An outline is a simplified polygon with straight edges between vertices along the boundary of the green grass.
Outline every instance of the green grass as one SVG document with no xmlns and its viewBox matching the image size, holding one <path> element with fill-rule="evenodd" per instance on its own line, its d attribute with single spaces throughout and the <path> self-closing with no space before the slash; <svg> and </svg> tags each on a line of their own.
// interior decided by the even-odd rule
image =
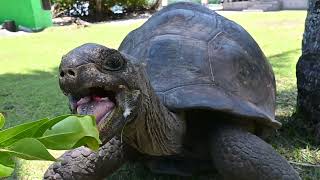
<svg viewBox="0 0 320 180">
<path fill-rule="evenodd" d="M 141 25 L 142 21 L 129 24 L 104 24 L 94 25 L 88 28 L 77 28 L 73 26 L 48 29 L 41 33 L 16 37 L 0 37 L 0 112 L 4 112 L 7 117 L 7 127 L 21 123 L 41 118 L 45 116 L 51 117 L 62 114 L 68 113 L 67 103 L 66 99 L 61 93 L 58 86 L 57 69 L 61 56 L 70 50 L 86 42 L 94 42 L 117 48 L 124 37 L 127 33 Z M 276 115 L 278 120 L 282 122 L 284 126 L 279 130 L 268 141 L 283 155 L 290 161 L 312 163 L 320 163 L 320 152 L 312 142 L 312 137 L 307 133 L 304 121 L 294 116 L 296 101 L 296 89 L 295 66 L 301 52 L 301 43 L 306 13 L 302 11 L 284 11 L 282 12 L 258 13 L 232 13 L 224 15 L 243 26 L 256 40 L 269 59 L 276 75 L 277 87 L 277 106 Z M 184 179 L 179 177 L 169 176 L 159 176 L 151 174 L 138 164 L 128 164 L 117 172 L 111 179 Z M 43 172 L 47 167 L 49 163 L 45 162 L 25 161 L 20 161 L 18 169 L 15 176 L 20 179 L 41 179 Z M 296 167 L 304 179 L 320 179 L 320 170 L 312 168 Z M 191 179 L 209 179 L 206 177 L 194 177 Z M 62 152 L 54 152 L 58 154 Z"/>
</svg>

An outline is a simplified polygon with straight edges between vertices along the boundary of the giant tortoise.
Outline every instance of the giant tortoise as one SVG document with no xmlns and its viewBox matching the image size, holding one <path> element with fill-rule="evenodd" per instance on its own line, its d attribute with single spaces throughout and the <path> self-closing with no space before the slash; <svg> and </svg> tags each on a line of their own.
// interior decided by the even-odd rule
<svg viewBox="0 0 320 180">
<path fill-rule="evenodd" d="M 101 179 L 111 174 L 129 160 L 141 161 L 154 172 L 187 176 L 199 173 L 217 172 L 222 179 L 241 179 L 245 180 L 258 179 L 300 179 L 297 173 L 284 158 L 279 155 L 271 146 L 260 138 L 282 125 L 275 118 L 275 78 L 271 67 L 262 51 L 252 37 L 239 25 L 200 5 L 189 3 L 177 3 L 166 7 L 154 15 L 139 28 L 129 33 L 117 50 L 100 45 L 89 43 L 76 48 L 63 57 L 59 69 L 59 82 L 63 93 L 69 97 L 71 112 L 81 114 L 91 114 L 95 116 L 102 141 L 105 142 L 96 153 L 84 147 L 66 152 L 59 161 L 50 166 L 45 175 L 44 179 Z"/>
</svg>

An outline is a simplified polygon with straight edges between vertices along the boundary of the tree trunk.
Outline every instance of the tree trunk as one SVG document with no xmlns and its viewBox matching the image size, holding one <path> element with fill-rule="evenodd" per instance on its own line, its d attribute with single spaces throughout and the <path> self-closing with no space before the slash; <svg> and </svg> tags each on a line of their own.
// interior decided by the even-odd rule
<svg viewBox="0 0 320 180">
<path fill-rule="evenodd" d="M 103 16 L 103 7 L 102 0 L 95 0 L 95 2 L 96 10 L 95 8 L 97 18 L 100 20 Z"/>
<path fill-rule="evenodd" d="M 298 61 L 296 69 L 297 69 L 296 75 L 297 77 L 297 86 L 298 90 L 297 105 L 298 111 L 301 112 L 314 128 L 316 139 L 320 140 L 320 0 L 309 0 L 309 7 L 307 16 L 305 24 L 305 31 L 303 36 L 302 49 L 302 54 Z"/>
<path fill-rule="evenodd" d="M 150 10 L 156 10 L 160 9 L 163 4 L 163 0 L 156 0 L 154 4 L 150 7 Z"/>
</svg>

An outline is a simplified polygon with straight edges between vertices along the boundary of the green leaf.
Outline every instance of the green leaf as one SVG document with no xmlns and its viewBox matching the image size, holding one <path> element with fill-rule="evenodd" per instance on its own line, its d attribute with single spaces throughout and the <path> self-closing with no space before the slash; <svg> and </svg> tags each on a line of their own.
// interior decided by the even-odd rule
<svg viewBox="0 0 320 180">
<path fill-rule="evenodd" d="M 0 165 L 0 178 L 4 177 L 8 177 L 9 176 L 13 173 L 14 169 L 14 168 L 2 165 L 1 163 Z"/>
<path fill-rule="evenodd" d="M 51 119 L 47 122 L 40 126 L 38 130 L 35 134 L 34 137 L 41 137 L 45 132 L 46 131 L 52 127 L 54 125 L 65 119 L 70 116 L 73 116 L 78 117 L 74 115 L 61 115 L 63 116 L 59 116 Z"/>
<path fill-rule="evenodd" d="M 33 137 L 38 130 L 38 128 L 49 121 L 50 120 L 46 118 L 37 121 L 26 123 L 13 127 L 0 131 L 0 147 L 4 147 L 8 146 L 17 141 L 21 139 L 29 137 Z"/>
<path fill-rule="evenodd" d="M 20 158 L 28 160 L 45 160 L 54 161 L 55 159 L 47 150 L 47 149 L 39 140 L 32 138 L 24 138 L 14 143 L 8 147 L 6 147 L 3 151 Z"/>
<path fill-rule="evenodd" d="M 98 149 L 99 145 L 101 142 L 99 139 L 99 133 L 96 127 L 95 117 L 91 116 L 69 116 L 53 126 L 50 130 L 48 130 L 44 133 L 42 137 L 37 139 L 42 142 L 47 148 L 56 150 L 71 149 L 82 145 L 86 145 L 90 148 L 94 150 Z"/>
<path fill-rule="evenodd" d="M 78 141 L 74 146 L 75 147 L 73 148 L 78 147 L 85 145 L 89 147 L 90 149 L 94 150 L 98 150 L 99 148 L 99 144 L 101 144 L 101 142 L 96 140 L 96 138 L 92 137 L 84 137 Z"/>
<path fill-rule="evenodd" d="M 47 150 L 47 148 L 52 149 L 66 150 L 85 145 L 94 150 L 98 149 L 101 142 L 99 139 L 99 133 L 96 127 L 96 124 L 94 116 L 84 116 L 65 115 L 50 119 L 47 118 L 36 121 L 23 124 L 0 131 L 0 177 L 5 177 L 10 176 L 13 171 L 15 165 L 14 162 L 13 157 L 17 157 L 29 160 L 47 160 L 54 161 L 55 159 Z M 3 126 L 4 122 L 4 118 L 0 115 L 0 125 Z"/>
<path fill-rule="evenodd" d="M 15 163 L 12 156 L 9 153 L 5 152 L 0 152 L 0 178 L 3 177 L 7 177 L 11 175 L 14 169 L 15 165 Z"/>
<path fill-rule="evenodd" d="M 15 162 L 11 154 L 7 152 L 1 152 L 0 153 L 0 164 L 5 165 L 5 166 L 14 168 L 15 164 Z M 1 151 L 1 148 L 0 150 Z"/>
<path fill-rule="evenodd" d="M 1 112 L 0 115 L 0 129 L 2 129 L 5 123 L 5 118 L 3 114 Z"/>
<path fill-rule="evenodd" d="M 45 131 L 50 128 L 55 124 L 72 115 L 64 115 L 52 119 L 48 119 L 48 118 L 43 119 L 32 122 L 25 123 L 11 128 L 0 131 L 0 146 L 8 146 L 17 141 L 23 138 L 25 138 L 30 137 L 30 138 L 42 136 Z"/>
<path fill-rule="evenodd" d="M 25 138 L 38 138 L 47 148 L 54 149 L 65 150 L 74 148 L 83 145 L 87 144 L 91 148 L 95 149 L 100 145 L 99 134 L 95 122 L 95 118 L 92 116 L 80 116 L 64 115 L 49 120 L 47 118 L 36 121 L 23 124 L 1 131 L 0 132 L 0 146 L 4 147 L 9 146 L 19 140 Z M 79 141 L 84 138 L 88 140 L 89 144 L 84 141 Z"/>
</svg>

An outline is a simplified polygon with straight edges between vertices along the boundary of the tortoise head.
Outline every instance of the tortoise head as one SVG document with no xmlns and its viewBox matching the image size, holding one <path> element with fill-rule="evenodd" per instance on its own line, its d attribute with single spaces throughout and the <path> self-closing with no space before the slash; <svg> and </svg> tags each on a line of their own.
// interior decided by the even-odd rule
<svg viewBox="0 0 320 180">
<path fill-rule="evenodd" d="M 100 137 L 103 142 L 107 142 L 118 133 L 120 133 L 126 124 L 136 118 L 139 107 L 141 103 L 139 84 L 137 81 L 137 69 L 129 60 L 130 58 L 116 50 L 112 49 L 96 44 L 85 44 L 74 49 L 64 56 L 63 57 L 59 69 L 59 84 L 62 91 L 69 99 L 71 111 L 76 114 L 94 115 L 96 119 L 97 125 L 100 133 Z"/>
</svg>

